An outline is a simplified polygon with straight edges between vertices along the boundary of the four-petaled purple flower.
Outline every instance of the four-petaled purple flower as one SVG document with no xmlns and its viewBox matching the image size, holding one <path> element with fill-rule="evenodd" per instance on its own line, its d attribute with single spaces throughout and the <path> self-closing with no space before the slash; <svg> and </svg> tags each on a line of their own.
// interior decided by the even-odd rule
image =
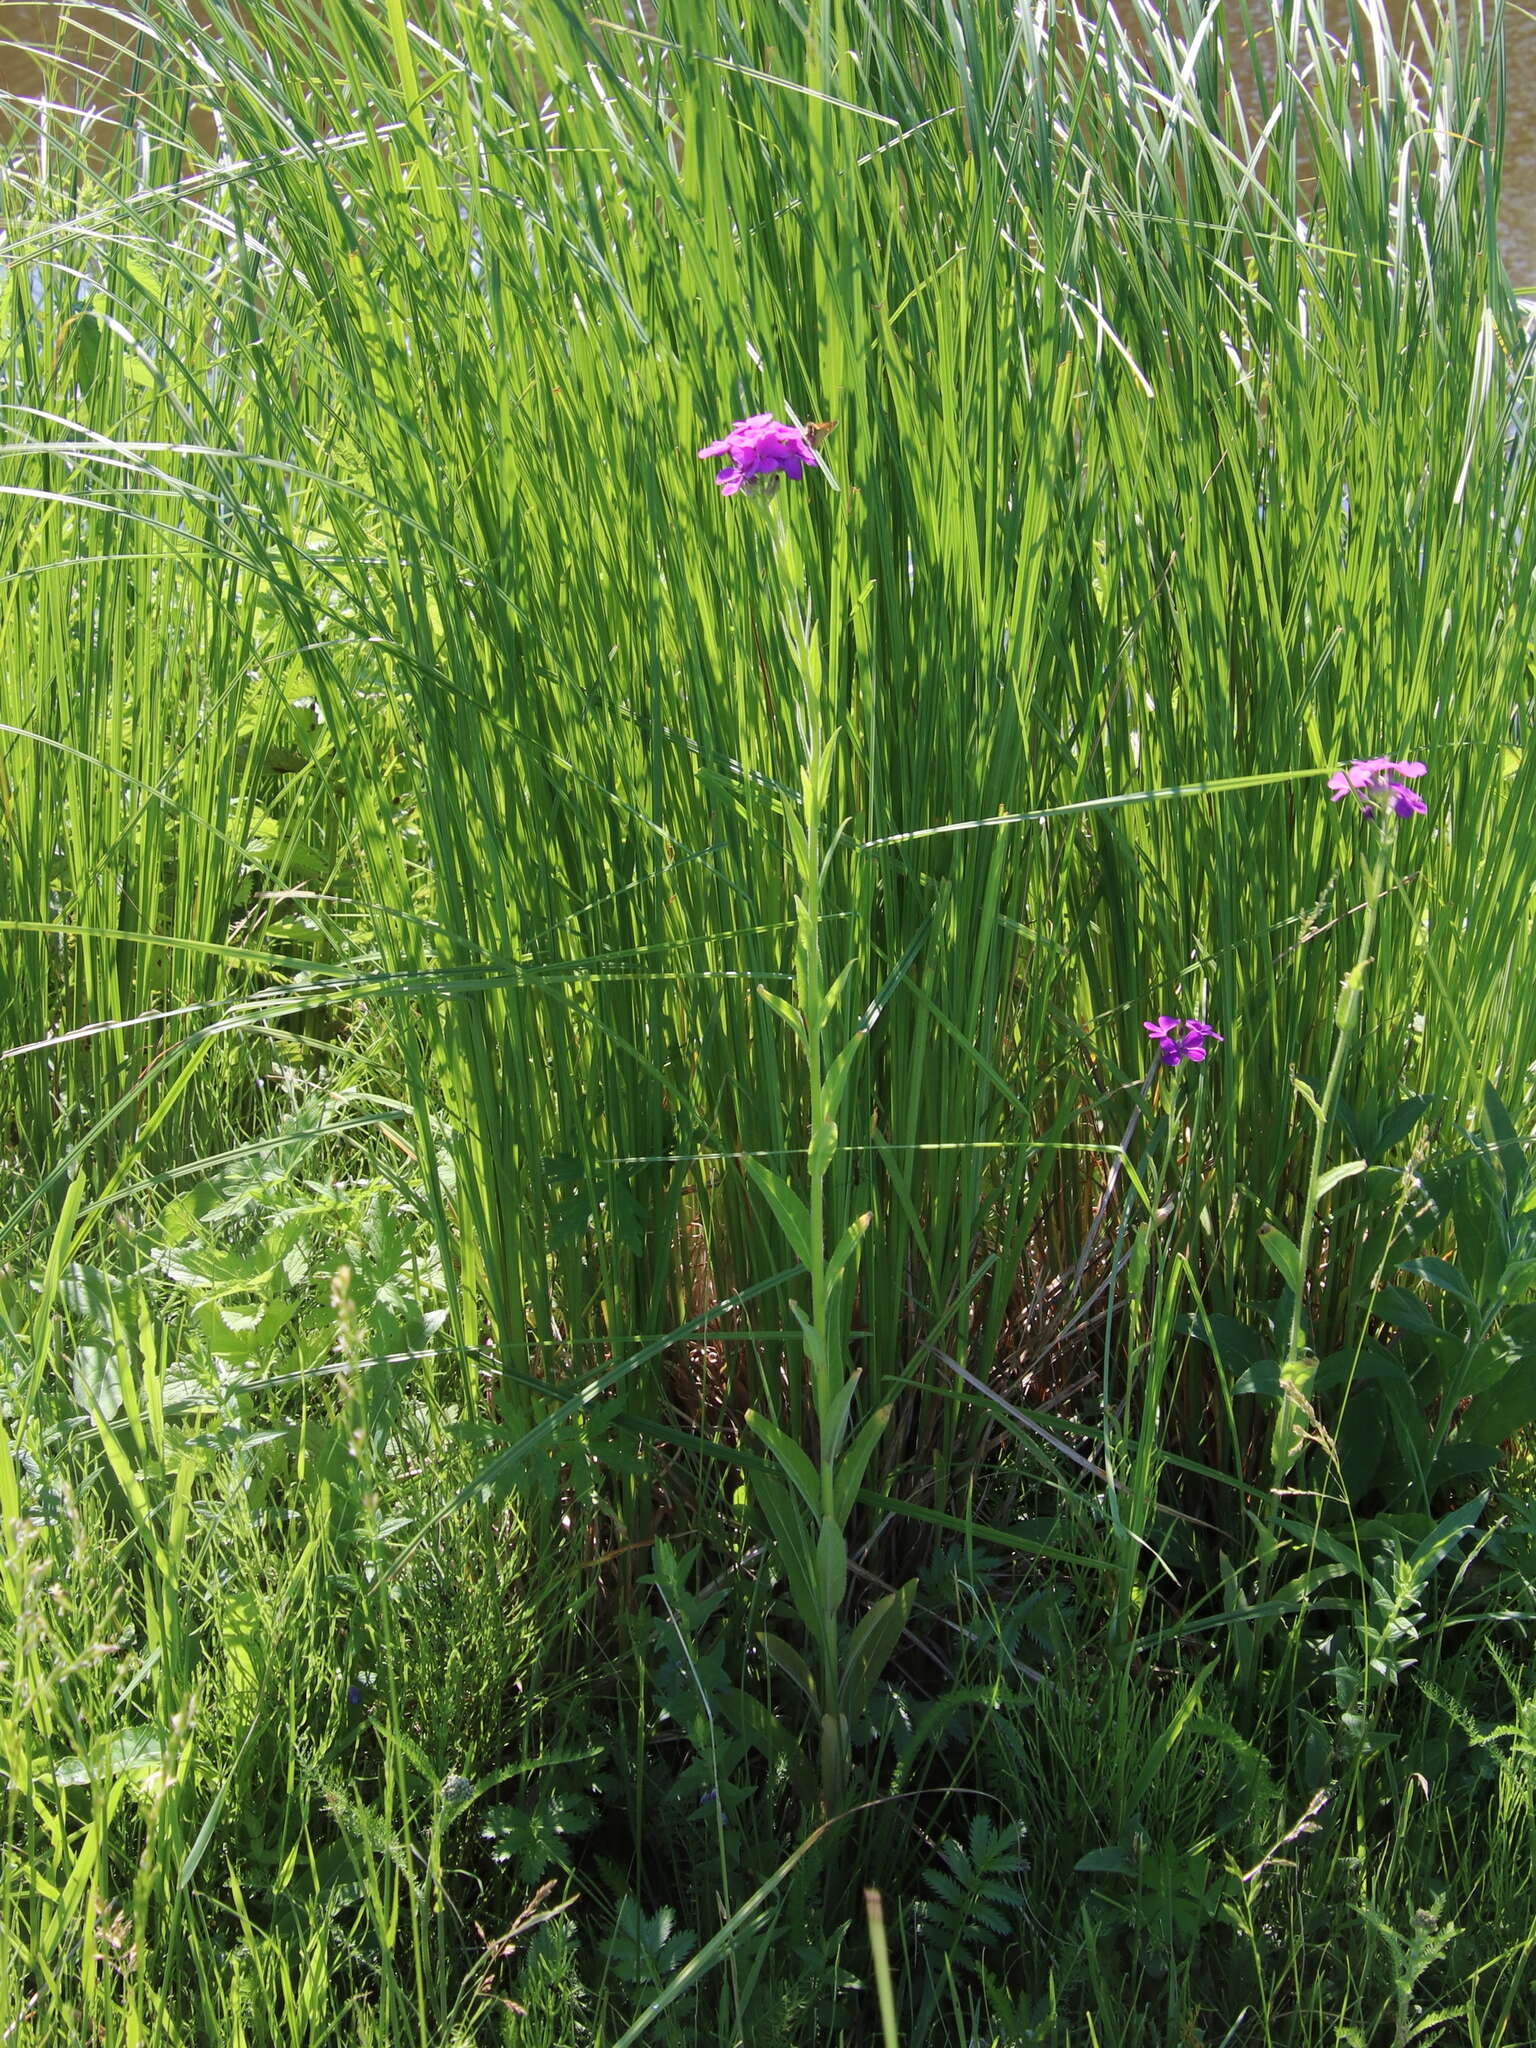
<svg viewBox="0 0 1536 2048">
<path fill-rule="evenodd" d="M 1173 1068 L 1185 1061 L 1200 1063 L 1205 1061 L 1210 1044 L 1224 1042 L 1223 1037 L 1208 1024 L 1198 1019 L 1164 1015 L 1145 1022 L 1143 1027 L 1151 1037 L 1163 1064 Z"/>
<path fill-rule="evenodd" d="M 733 423 L 730 433 L 698 451 L 700 459 L 727 457 L 728 464 L 715 478 L 723 495 L 733 495 L 748 486 L 783 475 L 798 480 L 807 466 L 816 464 L 819 458 L 802 428 L 782 423 L 766 412 Z"/>
<path fill-rule="evenodd" d="M 1427 771 L 1423 762 L 1397 762 L 1381 756 L 1355 761 L 1329 778 L 1330 798 L 1336 802 L 1352 794 L 1356 798 L 1364 815 L 1372 816 L 1378 803 L 1385 801 L 1398 818 L 1426 814 L 1426 802 L 1400 778 L 1417 779 Z"/>
</svg>

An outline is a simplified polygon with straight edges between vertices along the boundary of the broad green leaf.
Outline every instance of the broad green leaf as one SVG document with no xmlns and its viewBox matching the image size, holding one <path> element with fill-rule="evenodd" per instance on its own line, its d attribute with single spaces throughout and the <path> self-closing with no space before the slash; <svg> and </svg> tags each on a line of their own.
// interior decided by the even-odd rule
<svg viewBox="0 0 1536 2048">
<path fill-rule="evenodd" d="M 1473 1398 L 1458 1422 L 1458 1434 L 1478 1443 L 1501 1445 L 1536 1423 L 1536 1371 L 1524 1364 L 1507 1374 L 1498 1384 Z"/>
<path fill-rule="evenodd" d="M 1302 1283 L 1299 1248 L 1288 1235 L 1272 1224 L 1261 1226 L 1259 1234 L 1261 1246 L 1294 1294 L 1300 1294 Z"/>
<path fill-rule="evenodd" d="M 1475 1299 L 1456 1267 L 1445 1259 L 1430 1255 L 1424 1255 L 1403 1263 L 1399 1269 L 1420 1279 L 1430 1286 L 1451 1295 L 1466 1306 L 1475 1309 Z"/>
<path fill-rule="evenodd" d="M 1483 1491 L 1472 1500 L 1446 1514 L 1421 1540 L 1407 1561 L 1407 1568 L 1416 1580 L 1423 1580 L 1446 1555 L 1475 1528 L 1489 1499 L 1488 1491 Z"/>
<path fill-rule="evenodd" d="M 114 1421 L 121 1411 L 123 1403 L 116 1348 L 107 1344 L 87 1343 L 75 1347 L 72 1368 L 72 1384 L 75 1397 L 81 1408 L 108 1424 Z"/>
<path fill-rule="evenodd" d="M 155 1769 L 163 1762 L 166 1752 L 165 1736 L 159 1728 L 143 1725 L 117 1733 L 91 1758 L 76 1756 L 64 1759 L 47 1774 L 58 1786 L 82 1786 L 90 1782 L 93 1776 L 135 1776 Z"/>
<path fill-rule="evenodd" d="M 1341 1183 L 1366 1171 L 1367 1163 L 1364 1159 L 1356 1158 L 1330 1168 L 1318 1177 L 1313 1189 L 1314 1200 L 1319 1201 Z"/>
</svg>

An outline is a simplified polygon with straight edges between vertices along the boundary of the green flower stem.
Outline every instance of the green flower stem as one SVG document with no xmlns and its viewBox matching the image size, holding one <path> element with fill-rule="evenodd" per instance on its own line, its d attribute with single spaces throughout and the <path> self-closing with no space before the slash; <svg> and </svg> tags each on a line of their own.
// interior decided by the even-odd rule
<svg viewBox="0 0 1536 2048">
<path fill-rule="evenodd" d="M 1310 1392 L 1314 1360 L 1303 1330 L 1303 1293 L 1324 1186 L 1325 1161 L 1346 1068 L 1357 1031 L 1365 978 L 1374 948 L 1380 903 L 1392 855 L 1394 832 L 1389 819 L 1379 829 L 1377 849 L 1370 870 L 1360 943 L 1354 964 L 1346 975 L 1335 1012 L 1336 1040 L 1321 1099 L 1309 1098 L 1315 1125 L 1307 1190 L 1296 1242 L 1296 1274 L 1287 1340 L 1281 1363 L 1281 1401 L 1271 1448 L 1271 1486 L 1278 1486 L 1300 1453 L 1301 1435 L 1297 1421 L 1311 1415 Z"/>
</svg>

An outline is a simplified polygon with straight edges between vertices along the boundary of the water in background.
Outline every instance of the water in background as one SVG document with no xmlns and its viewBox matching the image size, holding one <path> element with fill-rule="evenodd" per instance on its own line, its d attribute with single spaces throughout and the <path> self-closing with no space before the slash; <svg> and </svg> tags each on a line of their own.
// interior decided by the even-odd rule
<svg viewBox="0 0 1536 2048">
<path fill-rule="evenodd" d="M 1507 266 L 1516 289 L 1536 295 L 1536 109 L 1536 12 L 1531 4 L 1508 0 L 1506 22 L 1508 99 L 1502 237 Z M 53 0 L 0 0 L 0 93 L 35 96 L 42 87 L 42 72 L 25 45 L 52 45 L 63 9 Z M 68 10 L 72 28 L 66 41 L 81 58 L 81 68 L 103 69 L 104 55 L 122 35 L 122 26 L 85 6 Z M 1412 11 L 1411 0 L 1390 0 L 1390 11 L 1397 20 Z M 1330 17 L 1341 23 L 1348 19 L 1347 0 L 1339 0 L 1329 8 Z M 88 30 L 93 18 L 104 42 L 92 43 Z"/>
</svg>

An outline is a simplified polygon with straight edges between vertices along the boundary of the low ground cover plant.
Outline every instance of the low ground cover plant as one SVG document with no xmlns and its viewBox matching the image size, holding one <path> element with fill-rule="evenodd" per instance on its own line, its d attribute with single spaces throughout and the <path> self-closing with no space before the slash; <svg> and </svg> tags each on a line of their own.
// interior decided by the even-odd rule
<svg viewBox="0 0 1536 2048">
<path fill-rule="evenodd" d="M 1531 343 L 1498 255 L 1502 34 L 1495 14 L 1395 35 L 1375 5 L 1339 32 L 1306 0 L 1251 12 L 839 3 L 623 9 L 149 1 L 113 14 L 109 81 L 60 50 L 45 101 L 6 109 L 0 359 L 0 988 L 0 2035 L 34 2043 L 1383 2043 L 1533 2039 L 1536 1208 Z"/>
</svg>

